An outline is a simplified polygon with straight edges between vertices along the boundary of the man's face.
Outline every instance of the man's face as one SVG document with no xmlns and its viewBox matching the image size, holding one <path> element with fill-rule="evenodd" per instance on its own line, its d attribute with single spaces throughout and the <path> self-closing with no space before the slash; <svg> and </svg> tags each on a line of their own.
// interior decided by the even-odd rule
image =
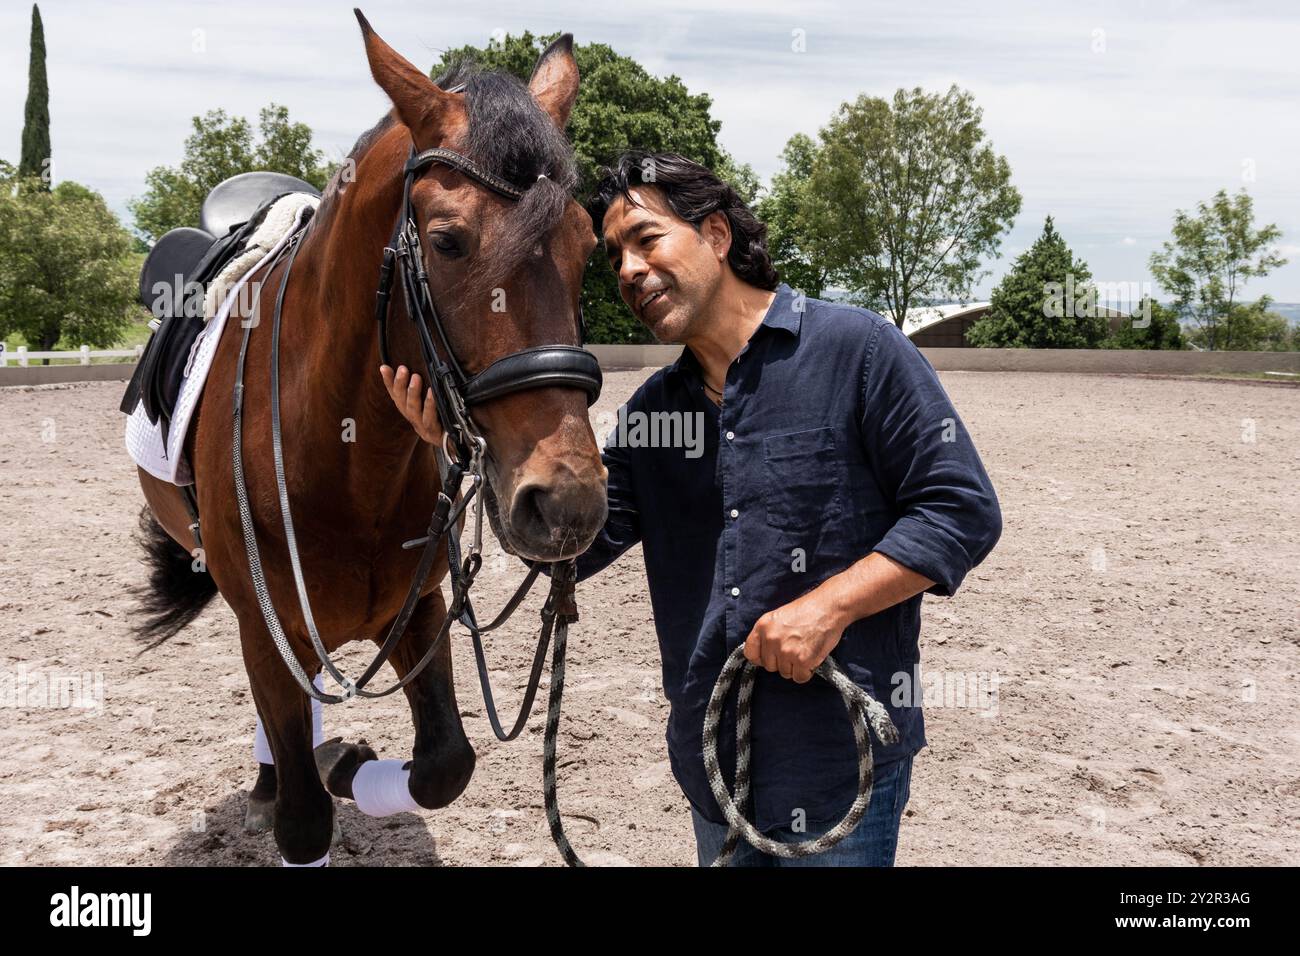
<svg viewBox="0 0 1300 956">
<path fill-rule="evenodd" d="M 641 185 L 630 190 L 635 203 L 618 196 L 606 212 L 602 226 L 607 254 L 618 279 L 621 296 L 632 311 L 661 343 L 682 342 L 699 329 L 723 277 L 723 257 L 729 247 L 730 236 L 725 216 L 716 212 L 701 222 L 698 230 L 671 210 L 656 187 Z"/>
</svg>

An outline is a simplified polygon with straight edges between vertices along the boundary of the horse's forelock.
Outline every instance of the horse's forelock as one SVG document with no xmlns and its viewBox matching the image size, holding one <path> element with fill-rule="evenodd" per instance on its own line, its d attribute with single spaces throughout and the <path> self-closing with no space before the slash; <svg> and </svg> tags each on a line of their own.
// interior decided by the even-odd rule
<svg viewBox="0 0 1300 956">
<path fill-rule="evenodd" d="M 571 144 L 547 113 L 542 110 L 524 84 L 514 76 L 502 73 L 468 72 L 457 78 L 466 85 L 465 98 L 470 123 L 460 149 L 476 162 L 525 191 L 523 198 L 509 207 L 498 241 L 493 244 L 490 260 L 480 261 L 470 282 L 480 291 L 499 285 L 504 278 L 516 270 L 550 234 L 563 217 L 578 177 Z"/>
</svg>

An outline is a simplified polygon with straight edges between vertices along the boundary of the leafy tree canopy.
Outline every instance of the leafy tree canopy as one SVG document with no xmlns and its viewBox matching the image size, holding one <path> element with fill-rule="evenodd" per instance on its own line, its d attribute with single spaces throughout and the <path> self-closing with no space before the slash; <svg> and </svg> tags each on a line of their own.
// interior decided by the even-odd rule
<svg viewBox="0 0 1300 956">
<path fill-rule="evenodd" d="M 48 191 L 34 187 L 31 178 L 20 177 L 13 166 L 0 160 L 0 339 L 18 332 L 37 350 L 52 350 L 58 342 L 69 348 L 85 345 L 102 348 L 113 347 L 139 310 L 137 299 L 137 264 L 131 253 L 131 237 L 109 209 L 100 195 L 77 183 L 65 181 Z"/>
<path fill-rule="evenodd" d="M 1235 304 L 1228 313 L 1217 320 L 1212 329 L 1202 325 L 1193 329 L 1189 337 L 1198 347 L 1209 349 L 1212 342 L 1214 348 L 1221 350 L 1266 351 L 1300 351 L 1300 329 L 1295 328 L 1283 315 L 1269 310 L 1273 300 L 1265 296 L 1253 302 Z"/>
<path fill-rule="evenodd" d="M 50 189 L 51 171 L 49 165 L 51 158 L 49 91 L 46 64 L 46 49 L 43 25 L 38 6 L 33 3 L 31 27 L 28 90 L 24 116 L 19 171 L 25 183 L 37 182 L 37 188 L 46 190 Z"/>
<path fill-rule="evenodd" d="M 1185 347 L 1184 338 L 1176 309 L 1161 304 L 1148 297 L 1144 297 L 1132 314 L 1132 321 L 1126 321 L 1107 339 L 1102 343 L 1102 348 L 1123 349 L 1178 350 Z"/>
<path fill-rule="evenodd" d="M 828 199 L 814 211 L 826 236 L 806 252 L 806 257 L 827 263 L 837 284 L 849 290 L 854 302 L 890 313 L 900 328 L 915 305 L 946 298 L 968 298 L 973 284 L 985 275 L 981 262 L 997 253 L 1003 233 L 1010 228 L 1021 207 L 1021 195 L 1011 184 L 1011 170 L 1006 158 L 995 153 L 982 128 L 982 115 L 971 94 L 954 86 L 943 94 L 899 89 L 890 100 L 863 95 L 843 105 L 820 134 L 820 146 L 812 158 L 808 193 Z M 808 232 L 796 223 L 796 235 Z"/>
<path fill-rule="evenodd" d="M 783 169 L 774 176 L 770 190 L 759 202 L 754 212 L 768 225 L 768 247 L 775 265 L 787 283 L 812 298 L 821 298 L 832 277 L 831 260 L 834 237 L 825 227 L 830 218 L 827 197 L 814 189 L 811 176 L 818 149 L 817 145 L 808 135 L 796 134 L 787 143 L 782 153 Z"/>
<path fill-rule="evenodd" d="M 1288 262 L 1275 249 L 1281 232 L 1274 223 L 1255 229 L 1253 203 L 1245 189 L 1231 197 L 1222 189 L 1208 202 L 1199 202 L 1195 214 L 1180 210 L 1176 212 L 1171 239 L 1150 257 L 1150 268 L 1158 283 L 1170 294 L 1178 311 L 1193 321 L 1199 334 L 1196 340 L 1209 350 L 1238 347 L 1230 344 L 1248 339 L 1226 328 L 1220 336 L 1220 326 L 1255 321 L 1238 310 L 1242 288 L 1251 278 L 1263 276 Z"/>
<path fill-rule="evenodd" d="M 323 153 L 312 147 L 312 131 L 306 124 L 291 122 L 287 108 L 273 103 L 259 112 L 258 137 L 255 143 L 251 124 L 243 117 L 231 117 L 221 108 L 192 118 L 193 131 L 184 144 L 183 157 L 178 167 L 158 166 L 146 175 L 146 194 L 129 202 L 138 233 L 152 242 L 174 227 L 198 225 L 202 201 L 213 187 L 231 176 L 260 169 L 294 175 L 323 190 L 336 166 L 326 163 Z"/>
</svg>

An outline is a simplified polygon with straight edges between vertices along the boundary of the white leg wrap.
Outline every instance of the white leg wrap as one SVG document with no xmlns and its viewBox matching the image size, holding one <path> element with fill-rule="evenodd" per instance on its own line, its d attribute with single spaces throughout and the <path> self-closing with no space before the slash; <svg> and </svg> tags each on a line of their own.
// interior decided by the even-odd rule
<svg viewBox="0 0 1300 956">
<path fill-rule="evenodd" d="M 261 720 L 259 715 L 256 720 L 255 735 L 253 750 L 255 759 L 260 763 L 269 764 L 274 764 L 273 754 Z M 313 748 L 323 743 L 323 706 L 320 701 L 311 699 L 313 734 Z M 324 690 L 323 673 L 316 675 L 313 684 L 320 690 Z"/>
<path fill-rule="evenodd" d="M 364 762 L 360 765 L 352 781 L 352 792 L 357 808 L 364 814 L 375 817 L 382 817 L 401 812 L 418 811 L 422 809 L 413 798 L 409 789 L 410 769 L 403 769 L 404 760 L 384 759 Z"/>
<path fill-rule="evenodd" d="M 329 865 L 329 853 L 327 852 L 322 858 L 314 862 L 303 864 L 296 864 L 290 863 L 282 858 L 282 867 L 324 867 Z"/>
</svg>

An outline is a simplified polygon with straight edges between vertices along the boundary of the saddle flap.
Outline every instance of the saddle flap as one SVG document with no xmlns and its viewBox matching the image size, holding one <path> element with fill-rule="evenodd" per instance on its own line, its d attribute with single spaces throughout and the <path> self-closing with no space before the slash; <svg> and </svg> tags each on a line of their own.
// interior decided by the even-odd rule
<svg viewBox="0 0 1300 956">
<path fill-rule="evenodd" d="M 169 231 L 154 244 L 142 267 L 139 284 L 140 301 L 156 318 L 161 319 L 172 310 L 183 291 L 183 285 L 215 241 L 215 237 L 206 231 L 189 227 L 181 227 Z M 160 295 L 168 295 L 166 303 L 158 301 Z"/>
</svg>

